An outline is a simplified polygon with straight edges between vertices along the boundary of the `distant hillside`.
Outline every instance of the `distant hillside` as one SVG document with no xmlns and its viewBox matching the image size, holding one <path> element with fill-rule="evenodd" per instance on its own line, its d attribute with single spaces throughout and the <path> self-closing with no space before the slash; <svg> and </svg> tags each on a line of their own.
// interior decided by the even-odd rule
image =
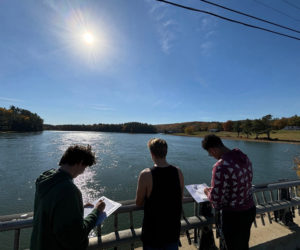
<svg viewBox="0 0 300 250">
<path fill-rule="evenodd" d="M 195 130 L 200 131 L 207 131 L 209 126 L 212 123 L 210 122 L 202 122 L 195 121 L 191 122 L 176 123 L 170 124 L 162 124 L 154 125 L 159 133 L 182 133 L 186 127 L 193 127 Z"/>
</svg>

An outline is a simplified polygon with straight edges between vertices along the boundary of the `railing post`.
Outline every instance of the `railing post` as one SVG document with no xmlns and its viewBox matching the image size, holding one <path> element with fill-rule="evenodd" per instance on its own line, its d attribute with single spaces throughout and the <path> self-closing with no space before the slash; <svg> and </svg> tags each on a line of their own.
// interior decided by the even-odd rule
<svg viewBox="0 0 300 250">
<path fill-rule="evenodd" d="M 134 228 L 133 217 L 133 213 L 131 210 L 129 213 L 130 227 L 130 228 L 132 231 L 133 233 Z M 131 243 L 130 248 L 132 250 L 134 250 L 134 243 Z"/>
<path fill-rule="evenodd" d="M 194 202 L 194 216 L 199 216 L 199 210 L 200 212 L 199 204 L 196 202 Z M 194 243 L 197 243 L 198 241 L 198 237 L 199 233 L 197 228 L 195 228 L 194 231 Z"/>
<path fill-rule="evenodd" d="M 292 209 L 290 208 L 287 208 L 277 211 L 277 218 L 278 216 L 280 221 L 281 220 L 282 221 L 284 225 L 288 226 L 293 223 L 293 218 Z M 291 196 L 289 188 L 283 188 L 279 189 L 279 200 L 285 200 L 289 201 L 291 200 Z M 287 181 L 284 179 L 282 180 L 278 180 L 281 181 Z"/>
<path fill-rule="evenodd" d="M 15 231 L 14 238 L 14 250 L 19 250 L 19 245 L 20 233 L 20 229 L 16 229 Z"/>
<path fill-rule="evenodd" d="M 118 224 L 118 215 L 116 212 L 114 215 L 114 226 L 115 234 L 118 235 L 118 229 L 119 231 Z M 119 248 L 115 247 L 114 246 L 114 250 L 117 250 Z"/>
<path fill-rule="evenodd" d="M 102 235 L 101 224 L 97 226 L 96 229 L 97 237 L 98 241 L 98 245 L 101 245 L 102 241 Z"/>
<path fill-rule="evenodd" d="M 213 232 L 211 226 L 205 226 L 200 230 L 198 234 L 199 236 L 198 245 L 198 249 L 200 250 L 215 249 L 215 244 Z M 213 216 L 212 209 L 210 202 L 202 202 L 201 204 L 200 202 L 199 214 L 205 217 L 211 217 Z"/>
</svg>

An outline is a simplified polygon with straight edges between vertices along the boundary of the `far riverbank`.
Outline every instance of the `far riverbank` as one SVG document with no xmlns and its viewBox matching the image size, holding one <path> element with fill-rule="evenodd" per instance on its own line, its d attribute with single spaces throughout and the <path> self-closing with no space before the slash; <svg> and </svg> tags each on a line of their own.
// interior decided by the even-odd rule
<svg viewBox="0 0 300 250">
<path fill-rule="evenodd" d="M 256 140 L 254 135 L 250 135 L 248 139 L 245 134 L 241 133 L 238 137 L 237 132 L 229 132 L 225 131 L 215 132 L 201 131 L 195 132 L 191 134 L 181 133 L 175 133 L 171 135 L 175 135 L 178 136 L 199 137 L 203 137 L 209 134 L 214 134 L 224 139 L 235 140 L 249 141 L 256 142 L 262 142 L 279 143 L 300 144 L 300 131 L 289 131 L 279 130 L 277 131 L 272 131 L 270 137 L 272 138 L 269 140 L 262 136 L 257 139 Z"/>
</svg>

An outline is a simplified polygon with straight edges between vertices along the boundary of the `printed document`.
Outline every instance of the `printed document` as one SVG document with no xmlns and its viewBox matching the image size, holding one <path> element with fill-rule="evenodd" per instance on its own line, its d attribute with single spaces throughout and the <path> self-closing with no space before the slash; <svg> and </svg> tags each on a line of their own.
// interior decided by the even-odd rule
<svg viewBox="0 0 300 250">
<path fill-rule="evenodd" d="M 204 189 L 208 187 L 207 184 L 203 183 L 204 184 L 197 184 L 187 185 L 185 186 L 186 188 L 197 203 L 208 201 L 208 199 L 205 193 L 204 194 Z"/>
<path fill-rule="evenodd" d="M 99 214 L 96 224 L 97 227 L 100 224 L 109 216 L 120 207 L 122 206 L 121 204 L 112 200 L 111 200 L 104 196 L 103 196 L 93 202 L 91 203 L 95 206 L 98 201 L 102 199 L 105 204 L 105 208 L 103 212 L 104 213 Z M 95 207 L 87 207 L 89 208 L 84 208 L 84 217 L 85 217 L 90 213 L 91 213 L 94 208 Z"/>
</svg>

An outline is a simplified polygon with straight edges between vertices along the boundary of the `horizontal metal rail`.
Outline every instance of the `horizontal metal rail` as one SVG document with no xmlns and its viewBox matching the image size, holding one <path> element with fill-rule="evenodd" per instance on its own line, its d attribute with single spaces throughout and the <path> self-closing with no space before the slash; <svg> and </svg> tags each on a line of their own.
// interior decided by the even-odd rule
<svg viewBox="0 0 300 250">
<path fill-rule="evenodd" d="M 252 188 L 257 209 L 257 214 L 261 215 L 263 226 L 265 223 L 263 217 L 267 212 L 270 223 L 272 223 L 272 215 L 269 213 L 276 211 L 300 206 L 300 198 L 297 192 L 297 187 L 300 186 L 300 180 L 294 180 L 290 181 L 283 181 L 274 183 L 255 185 Z M 126 244 L 133 246 L 134 243 L 140 241 L 141 229 L 139 228 L 134 228 L 133 221 L 133 213 L 142 209 L 141 207 L 137 207 L 134 200 L 119 202 L 123 205 L 114 213 L 114 232 L 104 235 L 101 234 L 101 228 L 98 226 L 97 233 L 97 237 L 90 238 L 89 247 L 88 249 L 101 249 L 111 247 L 117 247 Z M 33 221 L 33 212 L 28 212 L 28 213 L 0 216 L 0 232 L 4 231 L 15 230 L 14 249 L 19 250 L 19 242 L 20 230 L 23 229 L 32 227 Z M 202 227 L 214 225 L 214 217 L 201 216 L 200 209 L 201 205 L 195 203 L 192 197 L 184 197 L 183 204 L 194 203 L 194 215 L 190 217 L 186 217 L 184 216 L 181 222 L 181 229 L 183 232 L 191 229 L 195 229 L 194 240 L 196 240 L 196 234 Z M 128 213 L 130 226 L 125 230 L 119 230 L 118 215 Z M 280 197 L 282 190 L 288 190 L 289 194 L 289 199 L 281 199 Z"/>
</svg>

